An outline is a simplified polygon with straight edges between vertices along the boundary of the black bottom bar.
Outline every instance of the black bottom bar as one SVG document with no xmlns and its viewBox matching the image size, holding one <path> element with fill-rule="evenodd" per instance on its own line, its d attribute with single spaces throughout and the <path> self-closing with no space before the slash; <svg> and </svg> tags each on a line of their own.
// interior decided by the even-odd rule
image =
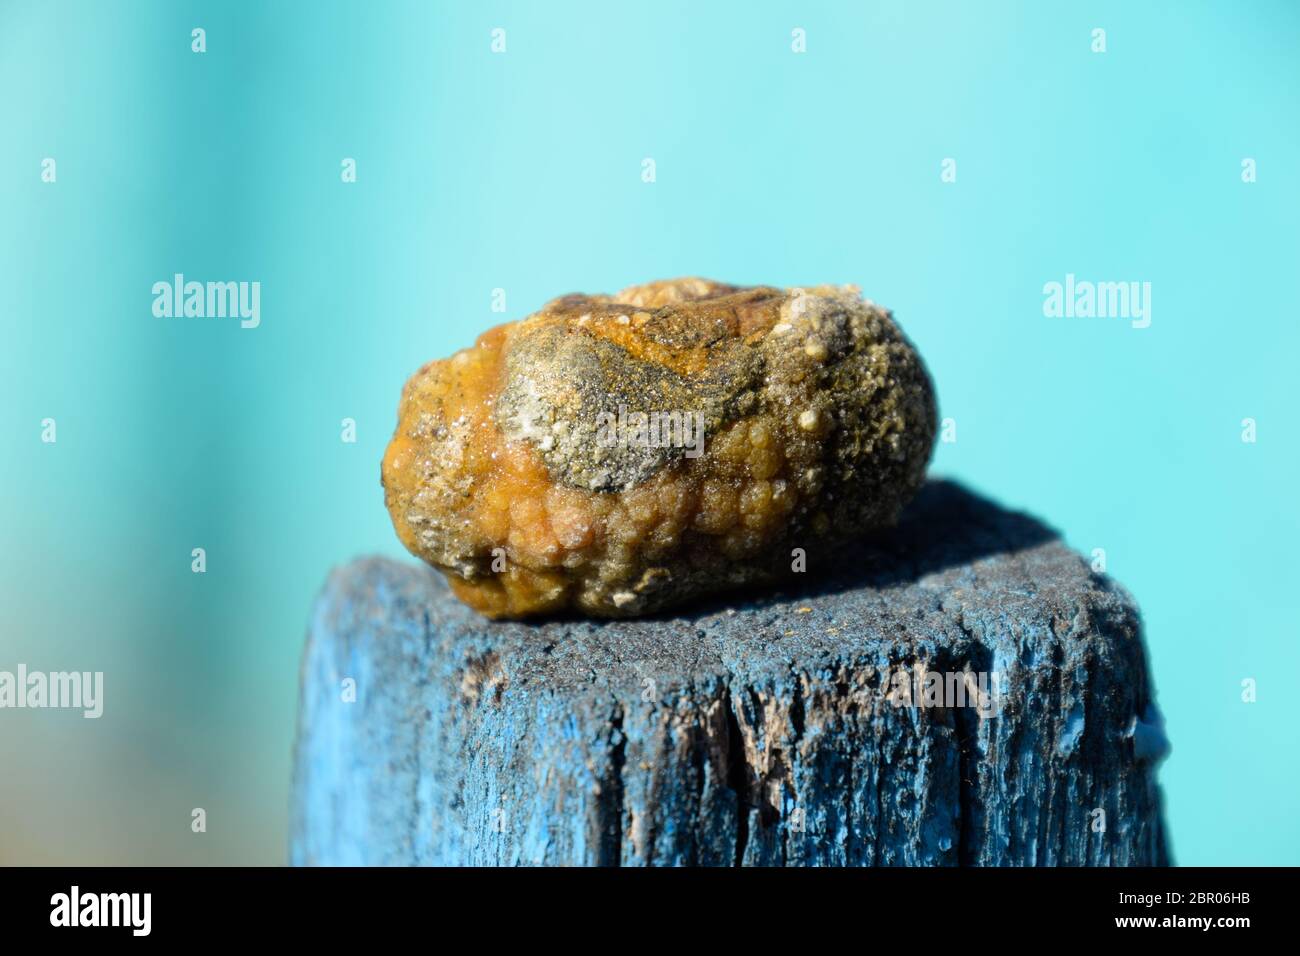
<svg viewBox="0 0 1300 956">
<path fill-rule="evenodd" d="M 715 924 L 720 933 L 771 943 L 769 934 L 841 932 L 854 925 L 873 948 L 896 931 L 903 940 L 952 944 L 1005 940 L 1046 929 L 1059 941 L 1098 933 L 1183 939 L 1196 934 L 1225 943 L 1258 929 L 1284 929 L 1296 908 L 1289 905 L 1293 871 L 1272 869 L 949 870 L 565 870 L 23 869 L 0 869 L 0 921 L 7 942 L 77 933 L 80 944 L 138 937 L 207 944 L 283 938 L 298 943 L 374 942 L 376 938 L 419 931 L 430 944 L 453 944 L 462 932 L 562 942 L 568 933 L 592 946 L 604 940 L 671 941 L 688 925 Z"/>
</svg>

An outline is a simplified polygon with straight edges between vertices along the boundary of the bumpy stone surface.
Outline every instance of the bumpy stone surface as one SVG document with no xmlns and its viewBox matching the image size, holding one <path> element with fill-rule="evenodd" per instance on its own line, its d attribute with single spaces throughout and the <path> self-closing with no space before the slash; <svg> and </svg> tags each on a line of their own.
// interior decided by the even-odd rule
<svg viewBox="0 0 1300 956">
<path fill-rule="evenodd" d="M 473 347 L 423 367 L 404 387 L 397 429 L 382 464 L 386 502 L 400 539 L 410 551 L 447 573 L 455 594 L 488 617 L 523 616 L 573 607 L 597 616 L 630 616 L 660 610 L 708 592 L 774 580 L 791 571 L 793 548 L 828 549 L 892 523 L 923 481 L 937 427 L 933 388 L 921 360 L 885 310 L 863 301 L 854 288 L 739 288 L 699 279 L 682 279 L 629 288 L 613 296 L 570 295 L 553 301 L 531 317 L 487 331 Z"/>
<path fill-rule="evenodd" d="M 896 528 L 836 561 L 811 553 L 807 590 L 697 607 L 689 615 L 623 620 L 488 621 L 451 597 L 443 577 L 424 566 L 379 559 L 360 560 L 333 573 L 314 609 L 304 654 L 292 808 L 290 859 L 296 864 L 579 865 L 1158 865 L 1168 862 L 1155 767 L 1166 750 L 1133 600 L 1035 520 L 997 508 L 952 484 L 932 482 L 924 488 Z M 883 695 L 886 674 L 922 663 L 934 671 L 1002 674 L 1002 699 L 988 714 L 970 706 L 898 706 Z M 348 678 L 355 681 L 355 703 L 340 694 Z"/>
</svg>

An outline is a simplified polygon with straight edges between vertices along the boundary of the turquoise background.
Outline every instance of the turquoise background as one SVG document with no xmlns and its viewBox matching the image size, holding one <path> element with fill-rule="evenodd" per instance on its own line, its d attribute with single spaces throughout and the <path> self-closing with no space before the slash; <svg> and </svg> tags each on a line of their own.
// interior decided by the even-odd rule
<svg viewBox="0 0 1300 956">
<path fill-rule="evenodd" d="M 1173 755 L 1160 770 L 1178 863 L 1300 863 L 1298 731 L 1291 678 L 1297 673 L 1297 324 L 1294 283 L 1300 258 L 1300 5 L 1289 3 L 469 3 L 77 3 L 0 1 L 0 541 L 0 669 L 104 670 L 106 714 L 97 722 L 63 711 L 0 711 L 0 863 L 283 863 L 298 660 L 310 603 L 329 568 L 361 553 L 403 554 L 383 508 L 378 469 L 404 378 L 504 318 L 489 308 L 499 286 L 515 319 L 555 295 L 689 273 L 748 283 L 854 282 L 894 312 L 926 357 L 959 440 L 938 447 L 934 470 L 1048 520 L 1085 554 L 1098 546 L 1141 604 Z M 1137 331 L 1120 319 L 1045 319 L 1042 286 L 1069 273 L 1088 279 L 1151 281 L 1152 327 Z M 193 279 L 261 281 L 262 323 L 153 317 L 151 286 L 178 271 Z M 490 53 L 491 28 L 507 29 L 507 53 Z M 207 574 L 190 573 L 193 547 L 207 548 Z M 340 182 L 342 158 L 357 159 L 358 182 Z M 191 808 L 207 810 L 207 833 L 191 833 Z M 944 157 L 958 160 L 957 183 L 939 181 Z M 42 158 L 57 159 L 57 183 L 41 183 Z M 39 440 L 44 417 L 57 419 L 57 444 Z M 1258 182 L 1241 182 L 1241 158 L 1257 160 Z M 807 30 L 807 53 L 791 53 L 792 28 Z M 1091 53 L 1093 27 L 1107 30 L 1107 53 Z M 357 420 L 356 444 L 340 441 L 342 418 Z M 208 52 L 192 54 L 190 29 L 202 26 Z M 1258 702 L 1241 702 L 1242 679 L 1258 681 Z M 1258 442 L 1240 440 L 1244 417 L 1257 419 Z M 642 158 L 656 159 L 657 182 L 641 182 Z"/>
</svg>

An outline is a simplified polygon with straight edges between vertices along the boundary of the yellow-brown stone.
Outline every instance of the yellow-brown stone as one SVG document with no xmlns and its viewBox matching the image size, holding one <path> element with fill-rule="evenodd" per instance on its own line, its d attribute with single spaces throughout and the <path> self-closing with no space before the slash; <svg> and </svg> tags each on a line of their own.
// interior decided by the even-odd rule
<svg viewBox="0 0 1300 956">
<path fill-rule="evenodd" d="M 457 596 L 490 617 L 519 617 L 574 608 L 597 616 L 628 616 L 659 610 L 706 593 L 778 579 L 791 571 L 795 547 L 823 556 L 838 544 L 893 521 L 924 480 L 937 423 L 932 384 L 918 355 L 885 310 L 862 300 L 853 287 L 740 288 L 693 277 L 632 287 L 612 296 L 565 295 L 528 318 L 486 331 L 474 346 L 423 367 L 407 382 L 381 472 L 387 505 L 401 541 L 413 553 L 446 573 Z"/>
</svg>

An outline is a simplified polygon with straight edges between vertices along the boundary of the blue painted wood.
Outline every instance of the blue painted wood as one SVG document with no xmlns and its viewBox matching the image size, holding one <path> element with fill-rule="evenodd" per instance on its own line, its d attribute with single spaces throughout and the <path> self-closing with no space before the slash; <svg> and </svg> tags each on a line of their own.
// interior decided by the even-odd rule
<svg viewBox="0 0 1300 956">
<path fill-rule="evenodd" d="M 1154 769 L 1168 748 L 1151 689 L 1135 603 L 1118 584 L 1097 573 L 1038 521 L 999 508 L 949 482 L 930 482 L 895 531 L 844 557 L 809 555 L 808 587 L 798 592 L 741 597 L 654 619 L 606 622 L 573 619 L 534 624 L 488 622 L 452 599 L 440 575 L 424 567 L 372 557 L 334 571 L 314 608 L 302 665 L 290 857 L 294 864 L 864 865 L 1163 864 L 1169 862 Z M 988 706 L 928 706 L 914 684 L 909 705 L 896 675 L 920 662 L 944 675 L 965 670 L 1003 675 Z"/>
</svg>

